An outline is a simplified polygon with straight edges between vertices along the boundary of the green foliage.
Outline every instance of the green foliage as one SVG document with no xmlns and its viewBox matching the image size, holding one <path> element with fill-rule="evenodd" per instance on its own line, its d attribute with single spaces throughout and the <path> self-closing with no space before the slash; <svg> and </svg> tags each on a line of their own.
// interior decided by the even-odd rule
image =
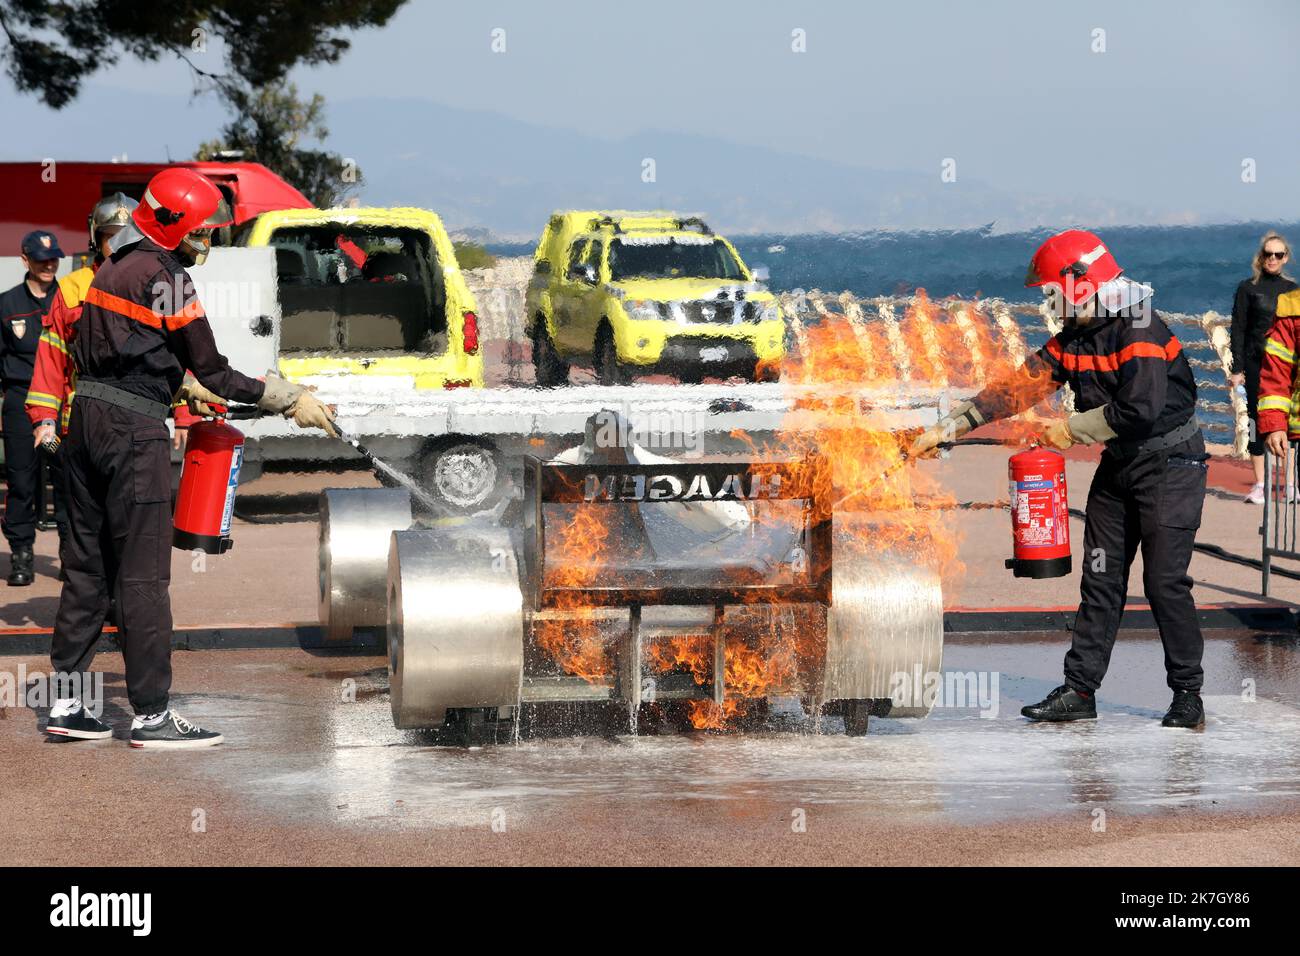
<svg viewBox="0 0 1300 956">
<path fill-rule="evenodd" d="M 304 102 L 285 77 L 294 66 L 336 63 L 351 44 L 340 34 L 353 29 L 383 26 L 406 0 L 70 0 L 0 0 L 0 62 L 19 92 L 35 94 L 56 110 L 73 101 L 87 77 L 127 56 L 148 62 L 175 55 L 190 67 L 197 92 L 217 92 L 233 116 L 218 139 L 200 145 L 198 159 L 210 158 L 221 150 L 240 150 L 246 160 L 262 162 L 322 207 L 337 203 L 360 178 L 339 155 L 304 145 L 304 140 L 321 142 L 326 135 L 323 99 L 318 95 Z M 224 51 L 224 63 L 218 64 L 207 51 L 218 46 Z"/>
<path fill-rule="evenodd" d="M 60 109 L 75 98 L 85 77 L 113 64 L 124 54 L 149 62 L 172 54 L 185 60 L 197 75 L 217 83 L 238 82 L 252 89 L 281 81 L 292 67 L 337 62 L 350 45 L 341 32 L 384 25 L 405 0 L 96 0 L 0 0 L 0 28 L 7 42 L 0 56 L 18 91 L 38 94 L 49 106 Z M 223 40 L 226 73 L 204 68 L 206 50 L 213 37 Z"/>
<path fill-rule="evenodd" d="M 195 158 L 201 160 L 214 159 L 229 151 L 238 151 L 241 159 L 262 163 L 299 189 L 314 205 L 324 208 L 340 204 L 345 196 L 361 181 L 361 172 L 337 154 L 303 145 L 304 140 L 322 141 L 329 135 L 324 123 L 324 98 L 318 94 L 307 101 L 300 99 L 295 84 L 280 81 L 253 91 L 235 87 L 228 92 L 233 118 L 223 129 L 220 138 L 199 145 Z"/>
<path fill-rule="evenodd" d="M 496 264 L 496 257 L 490 253 L 480 244 L 469 241 L 456 241 L 453 245 L 457 260 L 462 269 L 488 268 Z"/>
</svg>

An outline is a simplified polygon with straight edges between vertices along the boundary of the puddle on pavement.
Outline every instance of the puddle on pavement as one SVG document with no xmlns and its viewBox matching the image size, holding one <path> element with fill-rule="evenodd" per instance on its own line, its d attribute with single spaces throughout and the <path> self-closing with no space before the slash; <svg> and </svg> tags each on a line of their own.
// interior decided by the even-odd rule
<svg viewBox="0 0 1300 956">
<path fill-rule="evenodd" d="M 985 822 L 1099 807 L 1131 814 L 1178 807 L 1203 810 L 1256 810 L 1300 796 L 1300 650 L 1295 639 L 1247 635 L 1207 641 L 1205 702 L 1209 721 L 1203 733 L 1163 729 L 1158 721 L 1169 701 L 1158 638 L 1125 638 L 1118 643 L 1099 700 L 1100 720 L 1066 725 L 1033 725 L 1018 716 L 1021 704 L 1038 699 L 1058 683 L 1066 641 L 994 636 L 982 643 L 948 644 L 944 672 L 997 674 L 997 716 L 982 718 L 976 708 L 939 708 L 926 720 L 873 719 L 869 736 L 852 739 L 833 732 L 839 722 L 829 719 L 821 735 L 797 729 L 736 735 L 537 739 L 470 750 L 429 744 L 429 736 L 393 729 L 386 692 L 359 694 L 356 703 L 335 703 L 338 697 L 278 703 L 274 694 L 201 695 L 201 717 L 226 733 L 228 743 L 198 770 L 250 800 L 261 810 L 306 821 L 401 828 L 486 827 L 498 807 L 517 823 L 533 815 L 595 808 L 639 814 L 663 810 L 680 801 L 738 802 L 752 807 L 838 805 L 910 822 Z M 790 705 L 773 707 L 779 720 L 796 729 L 802 724 Z M 375 670 L 360 666 L 353 672 L 363 690 L 377 680 Z M 322 679 L 341 680 L 338 666 L 317 669 Z M 1254 681 L 1254 702 L 1243 697 L 1245 681 Z"/>
</svg>

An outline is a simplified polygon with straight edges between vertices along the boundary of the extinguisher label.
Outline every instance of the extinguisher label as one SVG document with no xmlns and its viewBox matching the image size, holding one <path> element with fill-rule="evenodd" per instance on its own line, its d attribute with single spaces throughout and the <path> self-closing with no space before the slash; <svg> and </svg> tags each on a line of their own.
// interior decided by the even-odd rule
<svg viewBox="0 0 1300 956">
<path fill-rule="evenodd" d="M 1064 497 L 1053 480 L 1034 480 L 1030 481 L 1011 482 L 1011 496 L 1014 528 L 1017 546 L 1021 548 L 1045 548 L 1068 544 L 1068 521 Z"/>
<path fill-rule="evenodd" d="M 244 449 L 242 444 L 234 448 L 231 461 L 231 465 L 220 531 L 222 537 L 229 535 L 233 516 L 233 507 L 238 483 Z"/>
</svg>

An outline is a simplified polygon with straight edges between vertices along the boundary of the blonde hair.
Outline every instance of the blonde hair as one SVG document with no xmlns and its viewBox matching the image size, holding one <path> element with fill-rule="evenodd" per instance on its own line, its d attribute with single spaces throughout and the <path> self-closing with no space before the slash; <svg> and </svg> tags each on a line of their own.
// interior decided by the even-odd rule
<svg viewBox="0 0 1300 956">
<path fill-rule="evenodd" d="M 1277 241 L 1283 244 L 1288 260 L 1291 252 L 1291 247 L 1285 238 L 1277 232 L 1271 230 L 1262 237 L 1259 248 L 1252 262 L 1253 283 L 1258 284 L 1263 274 L 1264 247 L 1271 241 Z M 1283 278 L 1291 278 L 1284 273 L 1278 273 Z"/>
</svg>

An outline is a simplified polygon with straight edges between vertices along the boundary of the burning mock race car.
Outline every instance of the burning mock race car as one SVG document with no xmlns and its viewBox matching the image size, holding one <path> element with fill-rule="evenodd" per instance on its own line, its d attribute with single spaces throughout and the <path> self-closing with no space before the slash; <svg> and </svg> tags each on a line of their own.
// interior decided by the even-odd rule
<svg viewBox="0 0 1300 956">
<path fill-rule="evenodd" d="M 323 492 L 320 548 L 321 620 L 328 641 L 348 641 L 359 628 L 386 630 L 393 719 L 399 728 L 455 728 L 498 736 L 524 713 L 564 704 L 606 704 L 631 732 L 675 714 L 697 728 L 715 728 L 762 712 L 769 698 L 800 696 L 813 714 L 841 714 L 848 734 L 866 733 L 869 715 L 924 716 L 929 707 L 894 699 L 899 674 L 938 673 L 942 650 L 942 602 L 938 573 L 873 540 L 870 514 L 835 510 L 825 461 L 814 455 L 787 461 L 682 461 L 651 454 L 628 440 L 602 447 L 596 434 L 626 435 L 626 429 L 601 429 L 601 413 L 588 422 L 586 443 L 550 460 L 528 459 L 518 518 L 507 521 L 505 509 L 429 526 L 415 520 L 406 491 L 333 489 Z"/>
</svg>

